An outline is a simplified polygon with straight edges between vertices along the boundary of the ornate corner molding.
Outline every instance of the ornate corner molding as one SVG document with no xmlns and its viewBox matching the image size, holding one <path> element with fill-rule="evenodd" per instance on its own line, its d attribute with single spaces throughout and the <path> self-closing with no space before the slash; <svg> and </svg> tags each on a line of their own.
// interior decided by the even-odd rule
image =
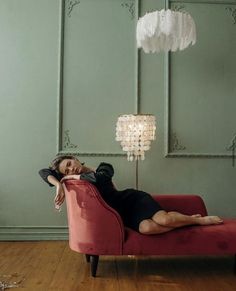
<svg viewBox="0 0 236 291">
<path fill-rule="evenodd" d="M 231 140 L 229 144 L 226 148 L 228 151 L 233 151 L 231 150 L 235 149 L 236 145 L 236 133 Z"/>
<path fill-rule="evenodd" d="M 229 12 L 231 15 L 232 21 L 233 19 L 233 24 L 236 24 L 236 8 L 230 7 L 226 7 L 225 10 Z"/>
<path fill-rule="evenodd" d="M 185 12 L 183 11 L 185 7 L 185 5 L 181 4 L 183 5 L 179 4 L 176 4 L 172 6 L 172 8 L 174 11 L 178 11 Z"/>
<path fill-rule="evenodd" d="M 230 144 L 226 147 L 226 151 L 227 150 L 232 152 L 232 165 L 234 168 L 235 164 L 235 157 L 236 141 L 236 133 L 232 139 L 231 138 Z"/>
<path fill-rule="evenodd" d="M 71 17 L 71 14 L 74 7 L 80 3 L 80 1 L 78 0 L 67 0 L 67 13 L 68 17 Z"/>
<path fill-rule="evenodd" d="M 69 130 L 65 130 L 64 133 L 65 137 L 64 138 L 64 143 L 63 147 L 66 149 L 77 149 L 78 147 L 79 146 L 72 143 L 71 142 L 70 138 L 70 134 Z"/>
<path fill-rule="evenodd" d="M 175 151 L 184 150 L 187 148 L 185 146 L 181 145 L 177 137 L 177 134 L 176 133 L 172 133 L 172 136 L 170 138 L 170 145 L 171 151 Z"/>
<path fill-rule="evenodd" d="M 128 1 L 130 2 L 123 2 L 121 5 L 122 7 L 127 8 L 131 16 L 132 21 L 134 19 L 135 11 L 135 6 L 133 1 Z"/>
</svg>

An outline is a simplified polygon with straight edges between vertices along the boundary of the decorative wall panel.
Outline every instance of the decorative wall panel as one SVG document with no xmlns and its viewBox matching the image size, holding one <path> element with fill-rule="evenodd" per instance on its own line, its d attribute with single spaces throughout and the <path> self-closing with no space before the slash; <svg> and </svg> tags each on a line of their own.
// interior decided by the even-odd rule
<svg viewBox="0 0 236 291">
<path fill-rule="evenodd" d="M 167 81 L 166 85 L 167 107 L 166 121 L 167 129 L 166 156 L 182 157 L 186 156 L 227 157 L 232 155 L 229 149 L 229 144 L 235 135 L 236 131 L 236 120 L 235 116 L 236 100 L 236 33 L 235 16 L 236 3 L 224 1 L 168 1 L 171 7 L 181 7 L 181 11 L 187 10 L 193 17 L 196 23 L 197 35 L 197 42 L 195 46 L 190 47 L 183 51 L 171 53 L 167 56 L 166 63 L 166 73 Z M 178 143 L 185 146 L 177 147 L 172 144 L 177 139 Z"/>
<path fill-rule="evenodd" d="M 118 116 L 125 113 L 135 113 L 137 98 L 137 52 L 135 40 L 135 33 L 138 1 L 132 0 L 127 1 L 115 0 L 82 0 L 78 1 L 62 1 L 61 34 L 60 84 L 58 116 L 58 153 L 70 153 L 82 155 L 108 155 L 115 156 L 124 155 L 115 139 L 115 127 Z"/>
</svg>

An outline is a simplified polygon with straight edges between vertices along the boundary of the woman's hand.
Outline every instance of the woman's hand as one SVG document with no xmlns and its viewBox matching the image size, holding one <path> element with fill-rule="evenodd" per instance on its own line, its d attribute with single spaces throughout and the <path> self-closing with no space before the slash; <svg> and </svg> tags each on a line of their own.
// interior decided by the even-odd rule
<svg viewBox="0 0 236 291">
<path fill-rule="evenodd" d="M 55 206 L 56 205 L 60 207 L 64 201 L 65 197 L 65 194 L 64 189 L 61 183 L 59 181 L 56 186 L 56 195 L 54 199 Z"/>
<path fill-rule="evenodd" d="M 68 175 L 64 177 L 60 180 L 61 184 L 64 180 L 72 179 L 76 180 L 80 180 L 80 175 Z"/>
</svg>

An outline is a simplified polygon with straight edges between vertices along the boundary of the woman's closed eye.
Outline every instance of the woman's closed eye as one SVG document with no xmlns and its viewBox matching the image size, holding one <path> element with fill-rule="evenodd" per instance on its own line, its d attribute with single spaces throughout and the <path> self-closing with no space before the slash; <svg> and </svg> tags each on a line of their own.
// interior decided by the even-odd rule
<svg viewBox="0 0 236 291">
<path fill-rule="evenodd" d="M 65 175 L 68 175 L 69 173 L 69 169 L 68 168 L 70 167 L 71 163 L 69 160 L 66 164 Z"/>
</svg>

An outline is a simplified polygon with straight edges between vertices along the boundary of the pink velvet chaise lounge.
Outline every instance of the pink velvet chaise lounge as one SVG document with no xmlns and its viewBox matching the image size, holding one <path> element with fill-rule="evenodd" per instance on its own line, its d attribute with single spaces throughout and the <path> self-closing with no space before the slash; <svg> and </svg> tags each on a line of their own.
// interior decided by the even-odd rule
<svg viewBox="0 0 236 291">
<path fill-rule="evenodd" d="M 64 182 L 65 187 L 69 232 L 69 244 L 71 249 L 75 251 L 86 255 L 87 262 L 91 262 L 91 273 L 95 278 L 99 255 L 232 255 L 236 258 L 236 219 L 224 219 L 223 225 L 199 226 L 190 226 L 177 229 L 164 234 L 154 235 L 143 235 L 124 226 L 119 214 L 105 203 L 97 189 L 90 183 L 86 181 L 68 180 Z M 208 214 L 202 198 L 196 195 L 156 195 L 155 197 L 162 206 L 168 211 L 178 211 L 189 215 L 198 213 L 204 216 Z"/>
</svg>

